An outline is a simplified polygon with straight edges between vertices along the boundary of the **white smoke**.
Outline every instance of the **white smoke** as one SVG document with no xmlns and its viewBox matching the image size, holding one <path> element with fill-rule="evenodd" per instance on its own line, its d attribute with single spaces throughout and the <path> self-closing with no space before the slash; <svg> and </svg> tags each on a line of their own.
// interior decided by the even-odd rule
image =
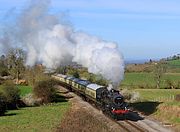
<svg viewBox="0 0 180 132">
<path fill-rule="evenodd" d="M 27 8 L 23 10 L 21 14 L 17 18 L 15 21 L 16 23 L 16 28 L 10 29 L 16 34 L 13 36 L 9 34 L 10 39 L 6 38 L 8 40 L 16 39 L 16 46 L 24 48 L 27 52 L 27 57 L 26 64 L 32 66 L 38 62 L 42 62 L 42 64 L 49 68 L 54 68 L 60 65 L 66 65 L 75 62 L 84 66 L 87 67 L 89 72 L 96 74 L 101 74 L 105 78 L 111 81 L 115 87 L 117 86 L 123 78 L 124 70 L 124 63 L 123 58 L 121 54 L 118 49 L 118 45 L 112 42 L 108 42 L 96 37 L 83 32 L 79 32 L 74 30 L 72 26 L 64 22 L 63 18 L 59 19 L 56 15 L 53 15 L 48 12 L 50 2 L 47 0 L 33 0 Z M 0 48 L 7 47 L 3 45 L 8 42 L 4 42 L 5 38 L 2 37 L 0 43 Z M 9 45 L 14 46 L 14 42 Z"/>
</svg>

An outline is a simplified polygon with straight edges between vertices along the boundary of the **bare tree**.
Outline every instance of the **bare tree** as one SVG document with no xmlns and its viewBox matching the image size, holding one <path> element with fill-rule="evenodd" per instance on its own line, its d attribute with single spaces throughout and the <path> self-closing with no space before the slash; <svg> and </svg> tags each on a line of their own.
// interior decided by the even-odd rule
<svg viewBox="0 0 180 132">
<path fill-rule="evenodd" d="M 25 69 L 24 63 L 25 59 L 25 54 L 23 50 L 21 49 L 11 49 L 8 53 L 7 58 L 8 68 L 10 73 L 13 77 L 17 79 L 17 83 L 19 81 L 20 75 L 22 75 L 24 73 Z"/>
<path fill-rule="evenodd" d="M 34 86 L 35 83 L 39 81 L 45 80 L 47 77 L 44 73 L 44 68 L 40 65 L 36 65 L 32 67 L 27 67 L 26 70 L 26 74 L 25 72 L 26 77 L 26 81 L 27 80 L 29 85 Z"/>
<path fill-rule="evenodd" d="M 154 72 L 154 76 L 156 83 L 156 88 L 160 88 L 160 86 L 161 80 L 163 76 L 166 71 L 167 68 L 165 62 L 163 61 L 159 61 L 161 62 L 155 63 Z"/>
</svg>

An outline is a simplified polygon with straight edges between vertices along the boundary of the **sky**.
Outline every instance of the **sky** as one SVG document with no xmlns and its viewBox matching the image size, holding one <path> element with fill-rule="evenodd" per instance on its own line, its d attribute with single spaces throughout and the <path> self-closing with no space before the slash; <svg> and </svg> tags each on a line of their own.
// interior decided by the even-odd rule
<svg viewBox="0 0 180 132">
<path fill-rule="evenodd" d="M 77 31 L 83 31 L 89 34 L 97 36 L 104 40 L 116 42 L 118 43 L 120 51 L 123 53 L 125 60 L 158 59 L 167 57 L 176 54 L 180 53 L 180 0 L 52 0 L 50 10 L 51 13 L 59 15 L 63 12 L 68 20 Z M 3 24 L 5 18 L 9 11 L 14 10 L 19 12 L 28 4 L 29 0 L 0 0 L 0 28 Z"/>
</svg>

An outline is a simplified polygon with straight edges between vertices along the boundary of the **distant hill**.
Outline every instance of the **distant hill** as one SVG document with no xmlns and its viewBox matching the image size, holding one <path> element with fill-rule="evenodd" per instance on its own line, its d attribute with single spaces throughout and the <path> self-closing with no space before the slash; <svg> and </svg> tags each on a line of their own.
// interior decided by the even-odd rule
<svg viewBox="0 0 180 132">
<path fill-rule="evenodd" d="M 158 62 L 162 61 L 166 64 L 167 68 L 167 71 L 165 72 L 174 73 L 180 73 L 180 54 L 176 54 L 178 55 L 174 55 L 170 57 L 164 58 L 163 59 L 154 61 L 155 60 L 146 61 L 148 60 L 134 61 L 136 60 L 126 62 L 126 72 L 153 72 L 154 67 Z"/>
<path fill-rule="evenodd" d="M 140 60 L 125 60 L 125 65 L 132 64 L 142 64 L 149 61 L 147 60 L 149 59 L 144 59 Z"/>
</svg>

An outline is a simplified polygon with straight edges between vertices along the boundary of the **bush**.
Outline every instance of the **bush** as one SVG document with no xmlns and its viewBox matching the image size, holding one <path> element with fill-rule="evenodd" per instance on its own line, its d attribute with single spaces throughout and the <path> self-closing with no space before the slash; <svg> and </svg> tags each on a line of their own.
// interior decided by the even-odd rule
<svg viewBox="0 0 180 132">
<path fill-rule="evenodd" d="M 1 88 L 2 94 L 4 95 L 6 104 L 7 104 L 8 109 L 13 109 L 17 108 L 17 104 L 19 99 L 20 99 L 20 90 L 10 81 L 8 81 L 4 83 Z"/>
<path fill-rule="evenodd" d="M 176 89 L 180 89 L 180 82 L 179 80 L 176 84 L 176 88 L 175 86 Z"/>
<path fill-rule="evenodd" d="M 168 79 L 167 81 L 166 79 L 167 87 L 167 88 L 172 89 L 174 88 L 174 84 L 173 81 L 172 81 Z"/>
<path fill-rule="evenodd" d="M 0 115 L 4 115 L 4 114 L 6 111 L 6 104 L 4 95 L 1 93 L 0 94 Z"/>
<path fill-rule="evenodd" d="M 0 78 L 0 86 L 4 81 L 4 79 L 2 78 Z"/>
<path fill-rule="evenodd" d="M 8 71 L 5 69 L 0 69 L 0 76 L 7 76 L 8 75 Z"/>
<path fill-rule="evenodd" d="M 52 102 L 55 96 L 56 91 L 55 90 L 54 85 L 57 83 L 53 80 L 52 79 L 48 80 L 45 80 L 36 82 L 34 87 L 33 90 L 34 95 L 38 98 L 42 100 L 42 104 Z"/>
<path fill-rule="evenodd" d="M 180 101 L 180 94 L 177 94 L 175 98 L 176 101 Z"/>
<path fill-rule="evenodd" d="M 100 85 L 106 86 L 110 83 L 100 75 L 97 75 L 96 78 L 95 84 L 96 83 Z"/>
<path fill-rule="evenodd" d="M 69 69 L 67 74 L 72 76 L 76 78 L 79 78 L 80 76 L 77 70 L 77 69 L 72 68 L 70 69 Z"/>
</svg>

